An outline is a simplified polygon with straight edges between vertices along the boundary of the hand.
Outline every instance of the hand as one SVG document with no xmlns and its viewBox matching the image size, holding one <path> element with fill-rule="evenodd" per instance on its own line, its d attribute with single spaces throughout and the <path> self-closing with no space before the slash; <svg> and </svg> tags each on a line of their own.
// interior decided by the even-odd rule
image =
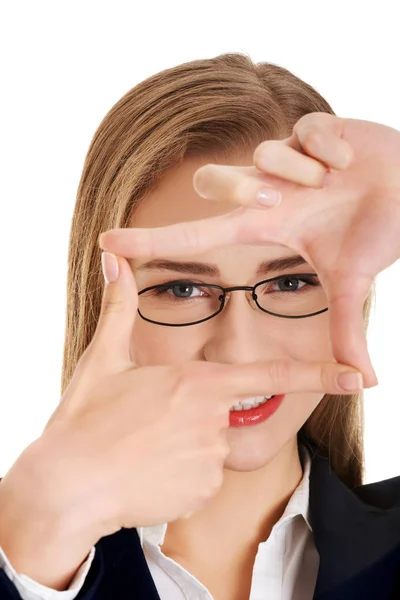
<svg viewBox="0 0 400 600">
<path fill-rule="evenodd" d="M 40 438 L 34 442 L 2 481 L 3 490 L 12 490 L 14 517 L 19 505 L 23 514 L 36 516 L 66 514 L 65 523 L 73 523 L 76 531 L 83 527 L 97 533 L 98 539 L 123 527 L 147 526 L 175 520 L 189 511 L 198 510 L 217 492 L 222 482 L 224 461 L 230 450 L 223 433 L 229 425 L 229 408 L 241 399 L 252 396 L 305 391 L 335 394 L 352 394 L 337 383 L 338 374 L 355 370 L 335 363 L 281 360 L 234 365 L 198 361 L 172 365 L 138 367 L 131 360 L 132 330 L 137 313 L 138 295 L 134 277 L 128 262 L 119 256 L 120 277 L 105 287 L 100 316 L 93 339 L 81 357 L 65 393 Z M 24 494 L 20 497 L 18 489 L 22 481 Z"/>
<path fill-rule="evenodd" d="M 223 216 L 151 229 L 114 229 L 100 235 L 100 247 L 130 258 L 139 256 L 184 255 L 200 253 L 215 247 L 232 244 L 277 244 L 287 246 L 301 254 L 317 272 L 329 300 L 330 332 L 333 356 L 338 362 L 355 366 L 363 373 L 366 387 L 378 384 L 368 353 L 363 326 L 362 307 L 376 275 L 400 258 L 400 132 L 384 125 L 361 120 L 343 119 L 324 113 L 312 113 L 301 118 L 294 127 L 291 137 L 278 141 L 267 141 L 259 145 L 254 152 L 254 166 L 242 167 L 207 165 L 199 169 L 194 176 L 194 184 L 198 194 L 213 200 L 229 200 L 241 206 Z M 256 199 L 258 190 L 271 187 L 281 191 L 283 199 L 275 209 L 261 211 Z"/>
</svg>

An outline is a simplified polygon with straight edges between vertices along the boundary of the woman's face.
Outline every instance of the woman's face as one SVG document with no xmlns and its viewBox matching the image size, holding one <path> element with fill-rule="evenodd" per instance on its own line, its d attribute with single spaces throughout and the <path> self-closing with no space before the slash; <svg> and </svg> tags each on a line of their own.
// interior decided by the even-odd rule
<svg viewBox="0 0 400 600">
<path fill-rule="evenodd" d="M 132 355 L 138 366 L 181 363 L 187 361 L 198 360 L 229 364 L 236 364 L 283 359 L 333 361 L 328 332 L 328 312 L 304 319 L 287 319 L 275 317 L 263 312 L 249 303 L 244 291 L 235 291 L 220 314 L 206 322 L 186 327 L 167 327 L 147 322 L 137 315 L 132 338 Z M 228 428 L 225 432 L 231 451 L 225 462 L 225 468 L 237 471 L 251 471 L 263 467 L 286 447 L 297 448 L 296 439 L 298 431 L 323 397 L 322 393 L 299 392 L 286 395 L 278 410 L 266 420 L 256 425 Z M 196 157 L 186 159 L 177 167 L 169 172 L 161 184 L 146 197 L 136 211 L 131 222 L 133 227 L 156 227 L 207 218 L 229 212 L 236 207 L 228 201 L 223 203 L 202 199 L 194 190 L 192 181 L 195 171 L 211 160 Z M 220 275 L 216 276 L 181 273 L 177 271 L 136 270 L 149 259 L 131 259 L 131 263 L 139 291 L 151 285 L 181 279 L 224 286 L 253 285 L 261 280 L 281 274 L 277 272 L 259 277 L 256 273 L 259 263 L 267 260 L 297 254 L 285 246 L 262 246 L 236 245 L 217 249 L 188 257 L 181 256 L 181 260 L 210 263 L 218 268 Z M 283 271 L 282 275 L 315 272 L 311 265 L 306 264 Z M 251 165 L 253 155 L 249 155 L 224 164 Z M 176 256 L 165 259 L 179 260 Z"/>
</svg>

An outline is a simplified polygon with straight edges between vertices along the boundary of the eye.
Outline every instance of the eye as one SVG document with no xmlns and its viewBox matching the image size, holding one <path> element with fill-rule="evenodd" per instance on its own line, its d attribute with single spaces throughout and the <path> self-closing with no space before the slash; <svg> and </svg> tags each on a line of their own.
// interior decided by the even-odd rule
<svg viewBox="0 0 400 600">
<path fill-rule="evenodd" d="M 201 295 L 201 293 L 197 286 L 192 284 L 184 283 L 174 284 L 170 286 L 166 289 L 166 293 L 171 293 L 171 295 L 175 295 L 175 297 L 180 298 L 188 298 L 193 297 L 192 295 L 193 291 L 198 292 L 195 296 Z"/>
<path fill-rule="evenodd" d="M 300 275 L 286 275 L 268 282 L 258 289 L 263 289 L 264 293 L 269 294 L 293 294 L 306 292 L 312 288 L 320 287 L 321 285 L 316 276 L 309 276 L 298 274 Z"/>
<path fill-rule="evenodd" d="M 159 286 L 152 291 L 155 296 L 169 296 L 173 299 L 179 300 L 180 299 L 190 299 L 199 297 L 203 296 L 207 293 L 199 288 L 201 286 L 190 281 L 176 281 L 172 282 L 167 282 Z"/>
<path fill-rule="evenodd" d="M 286 291 L 296 291 L 301 288 L 305 285 L 307 285 L 307 283 L 306 283 L 299 278 L 293 277 L 294 276 L 290 276 L 288 277 L 284 277 L 274 282 L 279 287 L 279 291 L 285 292 Z M 303 286 L 298 287 L 300 283 L 303 283 Z"/>
</svg>

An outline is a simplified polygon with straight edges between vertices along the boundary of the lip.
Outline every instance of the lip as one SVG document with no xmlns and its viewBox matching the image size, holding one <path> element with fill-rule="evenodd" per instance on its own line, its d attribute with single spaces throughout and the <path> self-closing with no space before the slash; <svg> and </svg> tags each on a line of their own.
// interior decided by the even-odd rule
<svg viewBox="0 0 400 600">
<path fill-rule="evenodd" d="M 239 427 L 253 425 L 260 423 L 266 420 L 276 412 L 285 397 L 285 393 L 280 395 L 277 395 L 260 406 L 246 410 L 236 411 L 230 411 L 229 418 L 229 427 Z"/>
</svg>

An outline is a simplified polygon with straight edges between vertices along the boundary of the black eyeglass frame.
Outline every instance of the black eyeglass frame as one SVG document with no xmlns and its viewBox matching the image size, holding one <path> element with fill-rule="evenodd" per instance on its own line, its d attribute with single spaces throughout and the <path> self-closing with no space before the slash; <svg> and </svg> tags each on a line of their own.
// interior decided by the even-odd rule
<svg viewBox="0 0 400 600">
<path fill-rule="evenodd" d="M 242 286 L 224 287 L 214 284 L 201 283 L 198 284 L 190 280 L 180 279 L 167 282 L 167 284 L 158 284 L 147 287 L 138 293 L 138 296 L 150 290 L 164 287 L 164 288 L 179 284 L 188 283 L 192 285 L 198 285 L 198 287 L 208 287 L 221 290 L 222 294 L 219 298 L 221 302 L 220 309 L 210 316 L 204 319 L 190 323 L 175 324 L 171 324 L 159 322 L 149 319 L 142 314 L 138 307 L 137 311 L 142 319 L 148 322 L 164 326 L 175 327 L 189 326 L 201 323 L 207 321 L 221 313 L 225 305 L 226 293 L 241 290 L 252 292 L 252 298 L 259 309 L 264 312 L 280 318 L 295 319 L 311 317 L 328 311 L 329 307 L 316 312 L 305 315 L 293 315 L 291 316 L 274 313 L 263 308 L 258 304 L 256 290 L 260 285 L 287 277 L 300 278 L 302 277 L 319 276 L 315 273 L 296 273 L 294 274 L 281 275 L 258 282 L 253 286 Z"/>
</svg>

